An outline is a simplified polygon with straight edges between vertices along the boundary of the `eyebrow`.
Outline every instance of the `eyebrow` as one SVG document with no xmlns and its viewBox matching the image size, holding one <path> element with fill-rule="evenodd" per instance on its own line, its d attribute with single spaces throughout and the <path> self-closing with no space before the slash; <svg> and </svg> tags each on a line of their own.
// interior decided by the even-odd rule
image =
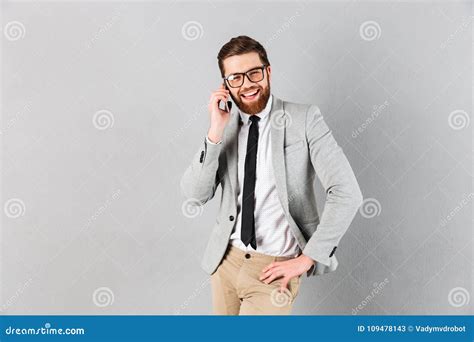
<svg viewBox="0 0 474 342">
<path fill-rule="evenodd" d="M 253 67 L 244 72 L 235 72 L 230 74 L 226 76 L 223 77 L 228 77 L 232 75 L 239 74 L 244 74 L 254 69 L 260 68 L 264 65 L 262 63 L 261 65 Z"/>
</svg>

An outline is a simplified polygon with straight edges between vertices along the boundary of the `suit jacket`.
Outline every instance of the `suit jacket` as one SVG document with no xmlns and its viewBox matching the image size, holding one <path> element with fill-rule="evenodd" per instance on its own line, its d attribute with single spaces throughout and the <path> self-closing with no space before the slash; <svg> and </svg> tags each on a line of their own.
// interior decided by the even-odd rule
<svg viewBox="0 0 474 342">
<path fill-rule="evenodd" d="M 274 96 L 270 114 L 271 128 L 272 161 L 274 170 L 277 192 L 290 227 L 303 253 L 317 262 L 307 271 L 307 276 L 318 275 L 334 271 L 338 265 L 335 250 L 362 203 L 363 197 L 354 173 L 342 149 L 336 142 L 317 105 L 298 104 L 284 101 Z M 236 221 L 237 209 L 237 166 L 238 136 L 240 120 L 238 109 L 233 105 L 229 121 L 224 131 L 222 144 L 209 144 L 204 137 L 191 163 L 183 175 L 180 183 L 183 194 L 197 205 L 203 205 L 213 198 L 218 185 L 222 187 L 219 212 L 200 265 L 207 273 L 212 274 L 218 267 L 225 253 Z M 314 185 L 316 175 L 326 191 L 326 199 L 322 216 L 318 214 Z"/>
</svg>

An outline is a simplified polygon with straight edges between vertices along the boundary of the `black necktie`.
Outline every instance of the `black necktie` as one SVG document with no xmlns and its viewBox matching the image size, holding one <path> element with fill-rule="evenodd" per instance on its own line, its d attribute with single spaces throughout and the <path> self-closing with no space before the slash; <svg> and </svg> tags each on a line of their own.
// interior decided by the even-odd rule
<svg viewBox="0 0 474 342">
<path fill-rule="evenodd" d="M 255 224 L 254 217 L 255 199 L 254 190 L 255 192 L 256 170 L 256 166 L 258 142 L 258 138 L 259 134 L 258 129 L 258 122 L 261 118 L 255 115 L 251 115 L 249 119 L 251 120 L 247 143 L 247 151 L 245 161 L 245 169 L 244 184 L 242 202 L 242 215 L 241 238 L 242 241 L 247 247 L 249 243 L 255 250 L 257 249 L 255 233 Z"/>
</svg>

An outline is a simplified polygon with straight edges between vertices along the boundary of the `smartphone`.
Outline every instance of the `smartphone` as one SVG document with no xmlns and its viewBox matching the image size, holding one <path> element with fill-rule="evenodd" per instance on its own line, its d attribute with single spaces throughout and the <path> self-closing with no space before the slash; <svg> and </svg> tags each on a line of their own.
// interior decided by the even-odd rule
<svg viewBox="0 0 474 342">
<path fill-rule="evenodd" d="M 231 112 L 230 111 L 232 107 L 232 102 L 230 101 L 221 101 L 223 100 L 219 101 L 219 109 L 223 110 L 227 112 Z M 227 84 L 224 83 L 225 88 L 228 90 Z"/>
</svg>

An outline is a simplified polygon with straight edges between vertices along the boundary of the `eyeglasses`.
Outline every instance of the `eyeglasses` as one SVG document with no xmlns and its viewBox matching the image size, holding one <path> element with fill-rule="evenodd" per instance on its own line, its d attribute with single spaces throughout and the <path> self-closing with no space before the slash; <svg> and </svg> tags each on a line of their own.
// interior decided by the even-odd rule
<svg viewBox="0 0 474 342">
<path fill-rule="evenodd" d="M 223 78 L 231 88 L 238 88 L 242 86 L 244 82 L 244 76 L 246 76 L 251 82 L 256 83 L 262 81 L 264 78 L 264 70 L 267 65 L 263 64 L 262 66 L 254 68 L 246 72 L 242 73 L 235 73 Z"/>
</svg>

